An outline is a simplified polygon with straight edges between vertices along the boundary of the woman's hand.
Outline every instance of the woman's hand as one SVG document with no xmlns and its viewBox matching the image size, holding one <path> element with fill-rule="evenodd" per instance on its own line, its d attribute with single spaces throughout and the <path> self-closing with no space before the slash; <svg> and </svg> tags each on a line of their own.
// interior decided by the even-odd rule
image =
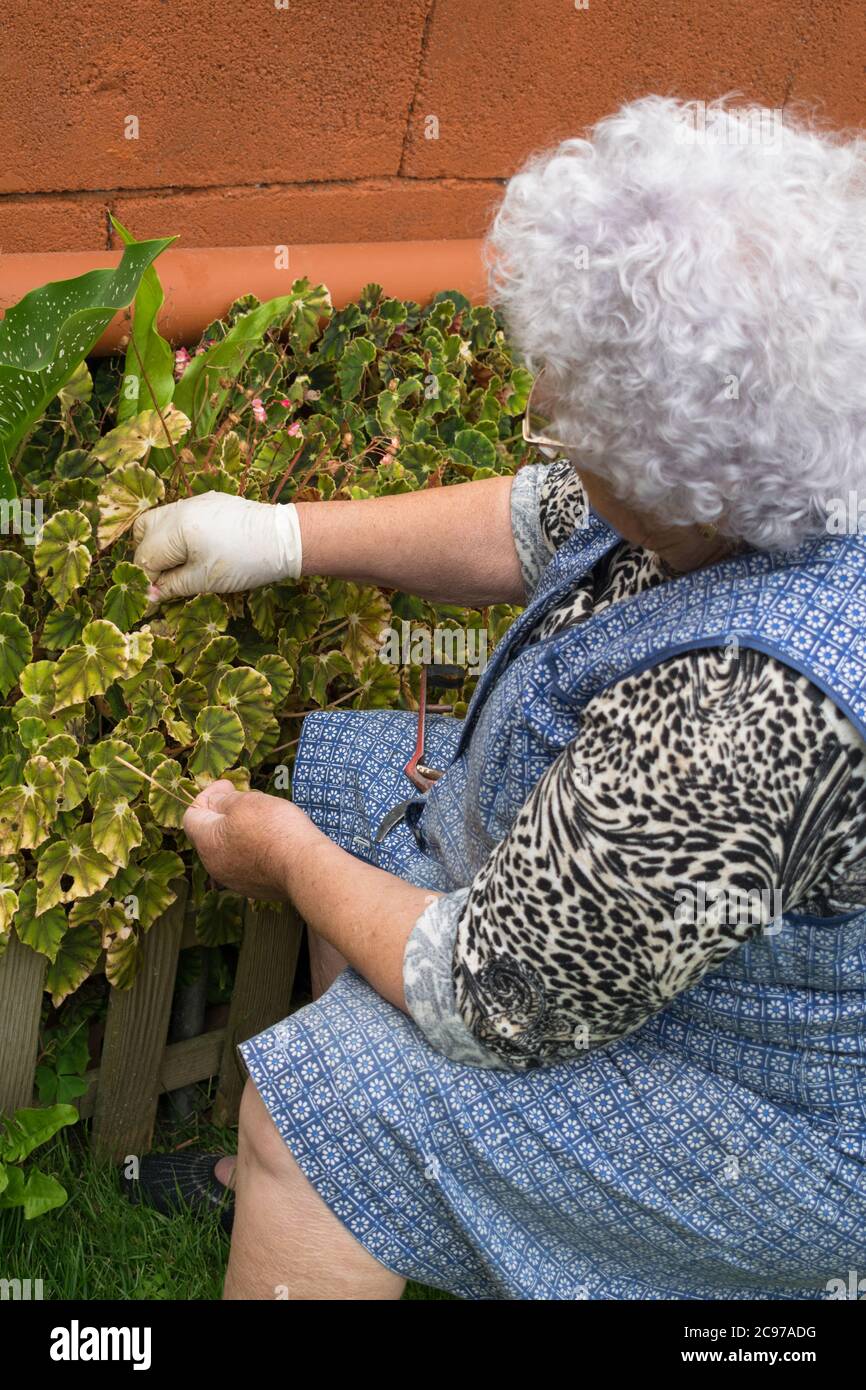
<svg viewBox="0 0 866 1390">
<path fill-rule="evenodd" d="M 290 893 L 293 866 L 308 846 L 327 839 L 300 809 L 287 800 L 257 792 L 239 792 L 225 779 L 211 784 L 199 794 L 184 816 L 183 827 L 209 873 L 220 884 L 247 897 L 268 901 L 284 901 Z"/>
<path fill-rule="evenodd" d="M 406 941 L 420 913 L 438 896 L 368 863 L 336 845 L 292 802 L 257 792 L 240 793 L 225 779 L 209 785 L 186 812 L 183 826 L 207 870 L 221 884 L 242 895 L 265 901 L 291 900 L 303 920 L 353 966 L 390 1002 L 405 1009 L 402 975 Z"/>
<path fill-rule="evenodd" d="M 200 593 L 236 593 L 280 580 L 298 578 L 301 571 L 301 537 L 295 504 L 272 505 L 224 493 L 210 492 L 155 508 L 140 515 L 134 523 L 135 561 L 148 575 L 160 599 L 184 597 Z"/>
</svg>

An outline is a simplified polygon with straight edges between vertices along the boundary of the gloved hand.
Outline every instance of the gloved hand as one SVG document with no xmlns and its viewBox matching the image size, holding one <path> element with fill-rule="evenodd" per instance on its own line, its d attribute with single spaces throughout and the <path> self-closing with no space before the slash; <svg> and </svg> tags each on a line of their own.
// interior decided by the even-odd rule
<svg viewBox="0 0 866 1390">
<path fill-rule="evenodd" d="M 218 492 L 209 492 L 143 512 L 134 522 L 135 562 L 147 573 L 161 600 L 205 593 L 235 593 L 285 579 L 296 579 L 301 573 L 301 536 L 295 504 L 273 505 Z"/>
</svg>

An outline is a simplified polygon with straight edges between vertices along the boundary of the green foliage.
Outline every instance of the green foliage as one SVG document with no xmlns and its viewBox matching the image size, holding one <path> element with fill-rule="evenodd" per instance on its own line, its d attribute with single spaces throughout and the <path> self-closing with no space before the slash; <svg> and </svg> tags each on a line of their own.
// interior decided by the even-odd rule
<svg viewBox="0 0 866 1390">
<path fill-rule="evenodd" d="M 8 1119 L 0 1122 L 0 1210 L 15 1207 L 23 1208 L 25 1219 L 30 1220 L 64 1204 L 67 1199 L 66 1191 L 56 1178 L 33 1166 L 23 1166 L 31 1153 L 49 1140 L 63 1127 L 77 1122 L 78 1114 L 73 1105 L 57 1104 L 50 1107 L 18 1110 Z"/>
<path fill-rule="evenodd" d="M 71 280 L 50 283 L 28 294 L 7 312 L 0 325 L 0 497 L 13 498 L 17 494 L 10 468 L 15 450 L 41 417 L 47 406 L 80 370 L 83 359 L 97 341 L 117 311 L 130 303 L 141 279 L 156 257 L 173 241 L 173 237 L 139 243 L 126 249 L 119 265 L 115 270 L 97 270 Z"/>
<path fill-rule="evenodd" d="M 0 954 L 13 931 L 47 959 L 47 990 L 56 1009 L 80 989 L 104 954 L 106 978 L 117 989 L 135 981 L 143 939 L 189 877 L 201 944 L 219 947 L 239 939 L 241 904 L 209 882 L 182 831 L 182 815 L 191 795 L 216 777 L 285 794 L 302 713 L 310 709 L 414 706 L 419 668 L 380 659 L 383 630 L 483 627 L 497 636 L 513 613 L 506 608 L 470 613 L 326 578 L 274 584 L 247 594 L 197 597 L 153 608 L 146 575 L 134 563 L 130 529 L 143 510 L 177 498 L 217 489 L 269 503 L 357 498 L 414 491 L 513 471 L 525 456 L 519 421 L 528 375 L 513 365 L 493 311 L 447 291 L 426 308 L 386 298 L 378 285 L 367 285 L 357 303 L 333 312 L 326 289 L 297 280 L 286 295 L 262 305 L 248 296 L 208 328 L 177 383 L 167 381 L 168 360 L 155 324 L 162 290 L 149 262 L 165 242 L 126 246 L 139 281 L 129 358 L 95 362 L 67 400 L 53 400 L 18 453 L 15 471 L 23 492 L 43 500 L 45 525 L 35 547 L 12 537 L 0 554 L 0 916 Z M 43 1073 L 45 1096 L 68 1097 L 75 1082 L 50 1084 Z M 472 684 L 448 695 L 459 715 Z"/>
</svg>

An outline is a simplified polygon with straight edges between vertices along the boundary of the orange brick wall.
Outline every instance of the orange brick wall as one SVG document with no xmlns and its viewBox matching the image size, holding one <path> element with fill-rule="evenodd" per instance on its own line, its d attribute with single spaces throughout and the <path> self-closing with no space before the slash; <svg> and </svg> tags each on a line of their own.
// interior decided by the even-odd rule
<svg viewBox="0 0 866 1390">
<path fill-rule="evenodd" d="M 140 236 L 177 233 L 186 247 L 476 236 L 482 234 L 503 182 L 528 154 L 580 129 L 625 99 L 654 90 L 707 99 L 732 89 L 775 108 L 795 98 L 815 102 L 837 123 L 861 124 L 866 100 L 866 6 L 859 0 L 594 0 L 583 10 L 572 0 L 215 0 L 79 0 L 74 4 L 4 0 L 0 47 L 0 251 L 93 250 L 108 246 L 107 207 Z M 124 138 L 129 116 L 138 118 L 138 139 Z"/>
</svg>

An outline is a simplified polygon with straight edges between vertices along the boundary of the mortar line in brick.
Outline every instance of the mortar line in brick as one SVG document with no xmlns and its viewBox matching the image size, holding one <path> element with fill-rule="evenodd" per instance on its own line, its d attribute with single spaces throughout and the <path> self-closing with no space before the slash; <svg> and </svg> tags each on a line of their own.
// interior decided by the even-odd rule
<svg viewBox="0 0 866 1390">
<path fill-rule="evenodd" d="M 432 190 L 456 184 L 498 187 L 506 181 L 506 176 L 483 176 L 452 174 L 435 177 L 407 174 L 396 175 L 364 176 L 358 179 L 263 183 L 259 182 L 210 185 L 168 185 L 141 187 L 90 189 L 11 190 L 0 193 L 0 203 L 25 200 L 33 202 L 55 199 L 95 200 L 113 198 L 173 197 L 226 192 L 251 192 L 268 193 L 292 191 L 348 191 L 366 187 L 381 191 L 395 191 L 403 185 L 426 184 Z"/>
<path fill-rule="evenodd" d="M 425 17 L 422 33 L 419 57 L 412 94 L 407 114 L 399 164 L 397 172 L 400 177 L 405 177 L 405 167 L 419 89 L 426 59 L 433 16 L 437 0 L 430 0 Z"/>
</svg>

